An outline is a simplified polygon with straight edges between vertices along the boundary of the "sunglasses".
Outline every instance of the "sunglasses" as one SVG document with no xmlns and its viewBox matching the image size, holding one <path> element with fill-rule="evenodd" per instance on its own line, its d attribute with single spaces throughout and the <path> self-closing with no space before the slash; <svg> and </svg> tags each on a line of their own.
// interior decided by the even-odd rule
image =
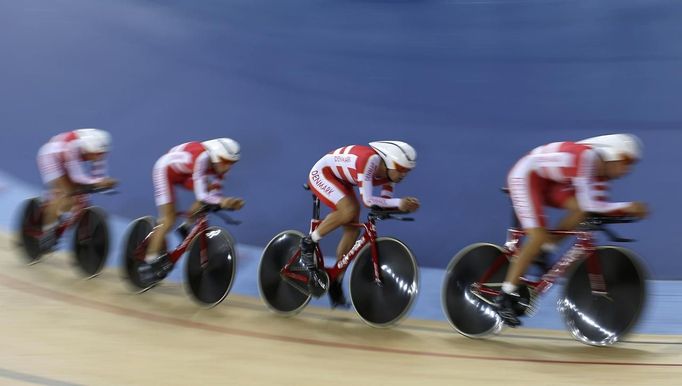
<svg viewBox="0 0 682 386">
<path fill-rule="evenodd" d="M 400 165 L 396 163 L 394 163 L 395 169 L 396 170 L 401 173 L 406 173 L 410 171 L 411 169 Z"/>
</svg>

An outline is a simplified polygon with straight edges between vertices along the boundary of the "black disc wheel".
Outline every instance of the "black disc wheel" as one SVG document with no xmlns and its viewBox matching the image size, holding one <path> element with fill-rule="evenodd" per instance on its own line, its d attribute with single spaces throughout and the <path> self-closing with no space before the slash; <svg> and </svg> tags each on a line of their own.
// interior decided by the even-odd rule
<svg viewBox="0 0 682 386">
<path fill-rule="evenodd" d="M 185 272 L 185 281 L 187 290 L 193 299 L 204 306 L 213 307 L 223 301 L 228 294 L 234 281 L 236 264 L 235 246 L 232 237 L 226 230 L 216 227 L 210 227 L 194 238 L 189 249 Z"/>
<path fill-rule="evenodd" d="M 378 327 L 388 327 L 394 325 L 407 315 L 417 295 L 419 286 L 419 278 L 417 262 L 414 256 L 407 246 L 397 239 L 389 238 L 378 238 L 376 242 L 378 253 L 378 265 L 382 283 L 376 283 L 372 258 L 371 245 L 365 246 L 360 252 L 352 268 L 350 280 L 350 293 L 353 306 L 362 319 L 371 326 Z"/>
<path fill-rule="evenodd" d="M 646 295 L 645 272 L 634 252 L 619 247 L 607 246 L 597 248 L 594 256 L 579 262 L 572 268 L 568 275 L 563 297 L 559 299 L 558 308 L 571 334 L 580 341 L 589 345 L 606 346 L 620 341 L 632 328 L 638 320 L 644 307 Z M 593 269 L 592 275 L 588 275 L 590 265 Z"/>
<path fill-rule="evenodd" d="M 461 334 L 473 338 L 481 338 L 500 331 L 504 324 L 492 305 L 492 297 L 484 294 L 477 290 L 479 285 L 499 289 L 505 277 L 509 263 L 506 259 L 494 273 L 487 283 L 478 283 L 478 281 L 498 259 L 503 253 L 503 249 L 497 245 L 484 243 L 478 243 L 466 247 L 453 257 L 446 270 L 441 295 L 441 303 L 443 311 L 451 325 Z"/>
<path fill-rule="evenodd" d="M 40 247 L 40 237 L 42 234 L 42 221 L 43 213 L 41 200 L 37 197 L 34 197 L 25 201 L 21 210 L 18 228 L 18 238 L 24 253 L 23 254 L 29 264 L 34 264 L 39 261 L 43 254 Z"/>
<path fill-rule="evenodd" d="M 129 225 L 123 238 L 122 253 L 123 255 L 121 259 L 122 267 L 122 273 L 125 279 L 137 290 L 141 292 L 151 288 L 149 284 L 145 282 L 139 277 L 138 268 L 141 264 L 145 264 L 144 260 L 146 249 L 140 246 L 153 229 L 155 222 L 152 217 L 147 216 L 136 219 Z"/>
<path fill-rule="evenodd" d="M 268 244 L 264 250 L 260 261 L 258 275 L 258 285 L 261 298 L 272 311 L 282 315 L 291 316 L 300 312 L 310 301 L 311 295 L 305 294 L 291 284 L 281 276 L 280 271 L 295 254 L 299 250 L 300 242 L 304 236 L 300 231 L 288 230 L 276 235 Z M 295 262 L 292 267 L 302 268 L 299 262 Z"/>
<path fill-rule="evenodd" d="M 89 278 L 98 275 L 105 266 L 109 251 L 109 231 L 106 220 L 106 214 L 102 209 L 95 207 L 90 207 L 85 209 L 75 228 L 73 244 L 73 249 L 76 262 L 81 271 Z"/>
</svg>

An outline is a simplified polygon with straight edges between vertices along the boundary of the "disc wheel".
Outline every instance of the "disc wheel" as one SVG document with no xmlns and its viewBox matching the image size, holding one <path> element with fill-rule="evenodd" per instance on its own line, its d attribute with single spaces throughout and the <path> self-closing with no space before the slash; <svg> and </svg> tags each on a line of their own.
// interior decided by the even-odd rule
<svg viewBox="0 0 682 386">
<path fill-rule="evenodd" d="M 143 260 L 146 252 L 144 248 L 140 246 L 153 229 L 155 222 L 153 218 L 149 216 L 145 216 L 135 220 L 129 225 L 123 238 L 122 253 L 122 273 L 127 282 L 131 284 L 135 290 L 142 292 L 152 287 L 148 285 L 139 277 L 138 268 L 140 264 L 144 264 Z"/>
<path fill-rule="evenodd" d="M 24 253 L 23 254 L 28 264 L 34 264 L 38 262 L 43 255 L 40 246 L 40 235 L 42 235 L 42 223 L 43 213 L 41 200 L 36 196 L 25 201 L 21 210 L 18 228 L 18 238 Z"/>
<path fill-rule="evenodd" d="M 568 329 L 577 340 L 590 345 L 605 346 L 618 342 L 634 327 L 640 316 L 645 304 L 646 292 L 646 273 L 633 252 L 623 248 L 611 246 L 597 247 L 593 257 L 581 261 L 574 265 L 568 274 L 563 296 L 558 300 L 558 309 Z M 603 292 L 597 288 L 593 291 L 588 273 L 589 259 L 596 259 L 597 272 L 601 272 L 601 277 L 592 277 L 597 284 L 603 278 Z"/>
<path fill-rule="evenodd" d="M 374 327 L 389 327 L 397 323 L 408 314 L 418 293 L 419 281 L 418 267 L 415 257 L 406 245 L 394 238 L 378 238 L 376 242 L 378 253 L 378 259 L 381 278 L 381 284 L 375 281 L 374 267 L 372 260 L 371 245 L 365 246 L 360 252 L 353 266 L 350 279 L 350 292 L 352 304 L 359 315 L 365 322 Z"/>
<path fill-rule="evenodd" d="M 306 295 L 288 282 L 280 275 L 280 271 L 295 254 L 299 250 L 300 242 L 304 236 L 300 231 L 288 230 L 277 234 L 268 244 L 264 250 L 260 261 L 258 275 L 258 285 L 261 298 L 272 311 L 282 315 L 291 316 L 300 312 L 310 301 L 311 295 Z M 299 262 L 295 262 L 295 266 L 302 268 Z"/>
<path fill-rule="evenodd" d="M 105 265 L 109 251 L 109 231 L 106 219 L 106 214 L 102 209 L 95 207 L 90 207 L 85 209 L 75 228 L 73 243 L 73 249 L 76 262 L 81 270 L 89 279 L 99 274 Z"/>
<path fill-rule="evenodd" d="M 486 243 L 478 243 L 466 247 L 453 257 L 446 270 L 442 288 L 441 301 L 443 312 L 453 328 L 463 335 L 473 338 L 482 338 L 500 331 L 504 324 L 492 305 L 492 299 L 476 290 L 476 285 L 500 286 L 504 280 L 509 263 L 506 259 L 499 268 L 493 274 L 488 283 L 476 283 L 504 252 L 500 246 Z"/>
<path fill-rule="evenodd" d="M 233 239 L 226 230 L 216 227 L 209 227 L 201 234 L 196 236 L 190 245 L 185 272 L 185 280 L 189 294 L 197 302 L 207 307 L 214 307 L 224 300 L 231 288 L 234 281 L 236 264 L 236 257 Z M 205 256 L 202 256 L 202 243 L 205 243 Z"/>
</svg>

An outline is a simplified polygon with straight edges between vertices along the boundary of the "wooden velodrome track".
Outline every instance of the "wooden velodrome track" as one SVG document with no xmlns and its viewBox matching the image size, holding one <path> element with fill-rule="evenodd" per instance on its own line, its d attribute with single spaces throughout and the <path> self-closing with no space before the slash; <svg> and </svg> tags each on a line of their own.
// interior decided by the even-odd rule
<svg viewBox="0 0 682 386">
<path fill-rule="evenodd" d="M 631 336 L 629 341 L 610 348 L 589 347 L 572 340 L 565 332 L 522 329 L 504 331 L 501 336 L 485 341 L 470 340 L 457 334 L 444 322 L 407 320 L 393 329 L 376 329 L 363 324 L 353 313 L 310 307 L 294 318 L 283 318 L 270 313 L 259 299 L 231 294 L 224 303 L 213 309 L 202 309 L 190 301 L 179 284 L 166 284 L 140 296 L 130 292 L 113 269 L 92 280 L 81 280 L 65 254 L 53 254 L 34 266 L 24 266 L 8 236 L 0 237 L 0 384 L 23 385 L 136 385 L 281 384 L 285 385 L 330 384 L 414 385 L 419 384 L 483 384 L 526 385 L 531 382 L 546 385 L 682 385 L 682 336 Z"/>
</svg>

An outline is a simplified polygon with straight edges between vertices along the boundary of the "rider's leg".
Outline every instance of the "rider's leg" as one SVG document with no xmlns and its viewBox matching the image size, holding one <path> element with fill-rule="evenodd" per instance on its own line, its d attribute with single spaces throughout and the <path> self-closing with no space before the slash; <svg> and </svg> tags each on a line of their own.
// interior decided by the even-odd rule
<svg viewBox="0 0 682 386">
<path fill-rule="evenodd" d="M 519 252 L 512 260 L 507 271 L 505 280 L 502 285 L 502 292 L 495 300 L 495 304 L 498 314 L 506 324 L 514 327 L 521 324 L 514 306 L 520 301 L 516 291 L 521 281 L 520 279 L 528 267 L 540 252 L 543 245 L 549 241 L 548 233 L 545 229 L 545 218 L 542 205 L 546 202 L 544 194 L 546 190 L 548 181 L 538 176 L 532 169 L 528 157 L 523 157 L 512 169 L 508 177 L 508 184 L 515 214 L 526 234 L 526 239 Z"/>
<path fill-rule="evenodd" d="M 567 213 L 553 229 L 559 230 L 570 231 L 576 229 L 579 224 L 585 219 L 585 213 L 580 206 L 575 195 L 575 190 L 571 185 L 556 183 L 551 183 L 547 188 L 545 195 L 545 202 L 552 207 L 565 209 Z M 549 236 L 549 241 L 543 247 L 543 251 L 548 252 L 552 252 L 556 249 L 556 245 L 566 237 L 566 235 L 554 234 Z"/>
<path fill-rule="evenodd" d="M 567 230 L 565 231 L 575 230 L 581 222 L 585 220 L 586 214 L 580 207 L 576 198 L 572 197 L 564 201 L 563 208 L 567 210 L 567 213 L 559 222 L 556 227 L 557 230 Z M 555 244 L 564 239 L 567 235 L 549 235 L 549 242 Z"/>
<path fill-rule="evenodd" d="M 315 263 L 313 255 L 315 244 L 323 237 L 339 227 L 348 223 L 354 220 L 359 212 L 359 207 L 351 186 L 335 177 L 330 166 L 326 164 L 324 158 L 315 164 L 311 170 L 308 177 L 308 184 L 311 190 L 319 200 L 332 209 L 332 211 L 309 236 L 302 239 L 301 246 L 301 260 L 309 269 L 314 267 Z"/>
<path fill-rule="evenodd" d="M 169 231 L 173 226 L 176 220 L 176 213 L 174 203 L 170 203 L 164 204 L 158 207 L 159 215 L 156 228 L 150 239 L 145 259 L 148 264 L 158 259 L 165 238 Z"/>
<path fill-rule="evenodd" d="M 580 207 L 574 195 L 561 200 L 560 203 L 551 206 L 562 208 L 567 210 L 567 213 L 554 228 L 557 230 L 570 231 L 576 229 L 579 224 L 585 219 L 586 214 Z M 568 235 L 556 234 L 548 234 L 548 241 L 541 246 L 541 252 L 535 259 L 535 263 L 538 264 L 546 271 L 551 268 L 549 259 L 549 255 L 554 253 L 558 248 L 558 244 Z"/>
<path fill-rule="evenodd" d="M 324 236 L 341 226 L 352 221 L 358 217 L 359 207 L 351 186 L 335 177 L 330 167 L 325 164 L 324 159 L 315 164 L 309 174 L 309 185 L 314 194 L 324 203 L 333 210 L 309 236 L 304 237 L 301 241 L 301 262 L 310 273 L 309 288 L 314 294 L 319 294 L 321 289 L 326 289 L 325 281 L 317 268 L 317 262 L 314 255 L 316 243 Z"/>
<path fill-rule="evenodd" d="M 146 264 L 141 264 L 137 267 L 140 280 L 147 286 L 153 285 L 166 276 L 173 268 L 175 262 L 170 260 L 168 253 L 160 254 L 165 237 L 175 222 L 175 208 L 173 202 L 158 206 L 159 212 L 158 224 L 150 239 L 145 258 Z"/>
<path fill-rule="evenodd" d="M 343 228 L 343 233 L 340 241 L 337 247 L 336 253 L 337 261 L 341 260 L 352 248 L 358 238 L 360 234 L 360 228 L 356 226 L 344 225 Z M 359 222 L 359 216 L 357 216 L 350 222 Z"/>
<path fill-rule="evenodd" d="M 74 191 L 74 187 L 70 180 L 66 176 L 62 176 L 50 182 L 51 188 L 50 197 L 45 207 L 42 220 L 42 235 L 39 240 L 40 249 L 44 252 L 52 250 L 57 243 L 58 238 L 57 231 L 62 213 L 68 212 L 71 208 L 73 204 L 72 192 Z"/>
<path fill-rule="evenodd" d="M 58 223 L 59 216 L 63 213 L 69 212 L 73 204 L 73 198 L 72 194 L 75 190 L 75 186 L 68 177 L 64 175 L 50 182 L 51 188 L 51 198 L 46 207 L 43 219 L 43 229 L 53 229 Z"/>
<path fill-rule="evenodd" d="M 190 207 L 187 213 L 187 216 L 184 221 L 180 224 L 176 230 L 180 236 L 184 239 L 188 236 L 191 229 L 195 221 L 191 214 L 199 210 L 203 204 L 199 201 L 195 201 Z"/>
<path fill-rule="evenodd" d="M 55 143 L 49 142 L 39 149 L 36 160 L 37 164 L 43 183 L 51 189 L 45 205 L 42 220 L 43 230 L 53 229 L 57 222 L 60 208 L 64 205 L 64 201 L 67 196 L 69 180 L 65 171 L 60 162 L 59 155 L 61 149 Z"/>
<path fill-rule="evenodd" d="M 167 154 L 158 159 L 153 168 L 152 175 L 156 207 L 157 206 L 159 215 L 157 221 L 157 226 L 155 231 L 152 235 L 146 252 L 145 261 L 150 264 L 158 259 L 166 236 L 176 221 L 175 198 L 172 182 L 169 179 L 169 155 Z"/>
<path fill-rule="evenodd" d="M 141 264 L 137 267 L 140 280 L 146 285 L 152 285 L 165 277 L 172 269 L 175 262 L 171 261 L 167 253 L 161 254 L 161 250 L 166 236 L 175 223 L 176 219 L 175 203 L 173 188 L 168 176 L 168 168 L 167 155 L 160 158 L 155 164 L 152 172 L 155 198 L 155 202 L 157 206 L 159 214 L 157 221 L 157 226 L 150 239 L 145 258 L 146 264 Z"/>
<path fill-rule="evenodd" d="M 513 206 L 516 216 L 521 226 L 526 231 L 526 239 L 520 250 L 510 264 L 502 290 L 509 294 L 515 292 L 520 281 L 520 277 L 524 274 L 528 267 L 539 254 L 543 247 L 553 241 L 546 230 L 546 218 L 543 211 L 545 204 L 554 205 L 559 201 L 563 203 L 569 195 L 561 193 L 565 186 L 540 177 L 529 165 L 529 158 L 523 157 L 512 169 L 508 177 L 508 185 Z"/>
<path fill-rule="evenodd" d="M 341 226 L 358 220 L 360 209 L 359 204 L 355 196 L 350 195 L 343 198 L 338 202 L 336 204 L 336 209 L 328 215 L 325 218 L 317 228 L 316 231 L 319 236 L 318 240 Z M 344 227 L 344 234 L 337 250 L 337 258 L 339 250 L 344 248 L 349 244 L 351 245 L 346 249 L 350 250 L 357 236 L 351 238 L 352 234 L 349 230 L 352 227 Z M 357 230 L 357 228 L 353 228 L 350 230 Z M 356 234 L 358 232 L 351 232 Z"/>
<path fill-rule="evenodd" d="M 354 195 L 349 195 L 336 202 L 336 209 L 326 216 L 314 232 L 313 232 L 302 241 L 302 246 L 307 250 L 303 251 L 312 253 L 315 244 L 322 238 L 339 227 L 355 220 L 359 217 L 359 205 Z M 357 233 L 352 233 L 346 228 L 344 228 L 344 234 L 338 247 L 337 252 L 346 248 L 349 250 L 355 241 L 355 238 L 350 239 L 354 234 L 357 238 Z M 308 260 L 306 255 L 306 260 L 305 264 L 311 268 L 314 261 Z"/>
<path fill-rule="evenodd" d="M 336 250 L 337 261 L 341 260 L 352 248 L 356 241 L 360 233 L 360 228 L 349 225 L 343 225 L 343 234 Z M 340 307 L 345 308 L 350 307 L 342 288 L 343 274 L 340 274 L 335 280 L 330 283 L 329 290 L 329 294 L 332 308 Z M 349 214 L 350 222 L 358 222 L 359 218 L 360 206 L 355 196 L 348 196 L 342 200 L 343 202 L 343 207 Z M 344 201 L 347 199 L 353 199 L 349 201 Z"/>
<path fill-rule="evenodd" d="M 511 293 L 515 291 L 520 282 L 520 278 L 525 272 L 528 267 L 533 260 L 540 252 L 542 245 L 550 240 L 548 233 L 545 228 L 541 227 L 526 229 L 526 239 L 518 254 L 512 259 L 503 284 L 503 291 L 507 293 Z"/>
<path fill-rule="evenodd" d="M 520 278 L 533 260 L 539 253 L 543 244 L 548 241 L 547 232 L 543 227 L 536 227 L 538 228 L 526 229 L 527 238 L 524 244 L 518 254 L 512 259 L 504 282 L 502 286 L 502 293 L 494 299 L 498 314 L 506 324 L 512 327 L 520 326 L 521 322 L 518 317 L 517 308 L 520 299 L 517 290 L 520 283 Z"/>
</svg>

